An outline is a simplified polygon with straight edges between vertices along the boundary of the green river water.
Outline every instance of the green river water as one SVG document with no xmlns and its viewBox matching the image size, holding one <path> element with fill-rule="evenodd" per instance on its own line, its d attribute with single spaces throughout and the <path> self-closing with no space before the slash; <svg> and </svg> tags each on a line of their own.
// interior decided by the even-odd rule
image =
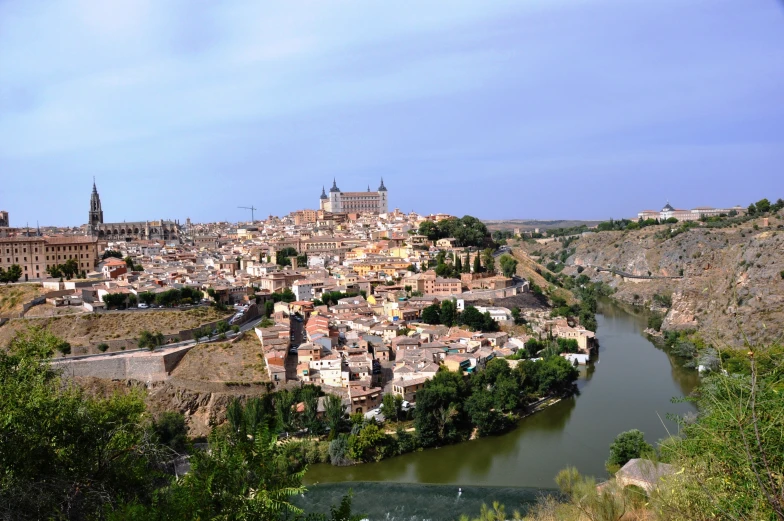
<svg viewBox="0 0 784 521">
<path fill-rule="evenodd" d="M 309 491 L 298 501 L 309 510 L 334 503 L 350 489 L 354 495 L 355 511 L 367 514 L 370 519 L 398 520 L 455 519 L 462 513 L 477 514 L 481 503 L 497 500 L 506 505 L 508 513 L 517 508 L 523 510 L 541 494 L 552 490 L 556 473 L 570 464 L 582 473 L 602 479 L 607 476 L 604 466 L 609 445 L 618 433 L 635 428 L 642 430 L 649 442 L 654 443 L 676 429 L 676 425 L 667 419 L 667 414 L 682 414 L 694 409 L 690 403 L 672 403 L 672 398 L 688 395 L 698 383 L 696 371 L 680 367 L 679 361 L 646 339 L 643 333 L 645 317 L 633 315 L 611 301 L 602 301 L 599 308 L 597 337 L 600 345 L 598 356 L 591 367 L 580 369 L 579 394 L 522 420 L 516 429 L 504 435 L 484 438 L 456 445 L 412 453 L 376 463 L 347 467 L 316 465 L 310 467 L 305 476 Z"/>
</svg>

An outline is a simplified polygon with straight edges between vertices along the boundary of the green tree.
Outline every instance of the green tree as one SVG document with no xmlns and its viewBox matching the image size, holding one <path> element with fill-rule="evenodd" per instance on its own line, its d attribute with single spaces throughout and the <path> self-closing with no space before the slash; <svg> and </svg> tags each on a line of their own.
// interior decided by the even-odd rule
<svg viewBox="0 0 784 521">
<path fill-rule="evenodd" d="M 71 344 L 65 341 L 62 341 L 58 343 L 56 348 L 58 352 L 60 352 L 62 356 L 66 356 L 71 353 Z"/>
<path fill-rule="evenodd" d="M 138 298 L 139 296 L 139 301 L 140 301 L 149 306 L 150 305 L 155 301 L 155 296 L 152 292 L 146 291 L 145 292 L 139 293 Z"/>
<path fill-rule="evenodd" d="M 17 264 L 13 264 L 6 270 L 0 267 L 0 282 L 7 283 L 15 283 L 21 278 L 22 274 L 22 268 Z"/>
<path fill-rule="evenodd" d="M 124 293 L 107 293 L 102 296 L 102 301 L 106 304 L 108 309 L 117 308 L 125 308 L 128 297 L 128 295 Z"/>
<path fill-rule="evenodd" d="M 458 273 L 463 273 L 463 271 L 462 258 L 461 260 L 462 255 L 458 255 L 455 260 L 454 263 L 454 270 Z"/>
<path fill-rule="evenodd" d="M 163 477 L 159 470 L 167 454 L 153 443 L 143 425 L 144 405 L 141 395 L 135 392 L 103 399 L 87 395 L 78 387 L 63 381 L 46 361 L 62 341 L 44 330 L 32 329 L 12 339 L 7 350 L 0 350 L 0 417 L 2 421 L 0 432 L 0 509 L 4 518 L 17 520 L 52 519 L 100 519 L 117 504 L 130 501 L 150 501 L 153 486 Z"/>
<path fill-rule="evenodd" d="M 147 330 L 142 330 L 137 340 L 137 344 L 139 348 L 147 348 L 152 351 L 157 347 L 163 344 L 165 340 L 164 336 L 161 332 L 157 332 L 153 333 Z"/>
<path fill-rule="evenodd" d="M 123 258 L 121 252 L 114 250 L 105 250 L 102 255 L 102 260 L 104 260 L 110 257 L 115 257 L 113 258 L 121 259 Z"/>
<path fill-rule="evenodd" d="M 771 208 L 771 204 L 767 198 L 762 199 L 756 203 L 756 209 L 758 213 L 765 213 L 769 212 Z"/>
<path fill-rule="evenodd" d="M 352 459 L 358 461 L 374 461 L 379 459 L 383 454 L 384 449 L 389 445 L 390 439 L 374 421 L 363 426 L 357 434 L 350 435 L 348 439 L 348 456 Z"/>
<path fill-rule="evenodd" d="M 463 404 L 468 395 L 467 385 L 462 375 L 441 368 L 432 379 L 426 382 L 424 388 L 417 392 L 417 406 L 415 410 L 414 423 L 419 441 L 422 446 L 427 447 L 458 441 L 465 433 L 466 429 L 470 427 L 470 422 L 464 413 Z"/>
<path fill-rule="evenodd" d="M 493 255 L 494 250 L 491 248 L 487 248 L 482 251 L 482 263 L 486 271 L 494 275 L 496 271 L 495 266 L 495 259 Z"/>
<path fill-rule="evenodd" d="M 230 328 L 229 324 L 225 321 L 219 321 L 216 325 L 216 330 L 218 334 L 223 334 L 227 332 Z"/>
<path fill-rule="evenodd" d="M 504 416 L 494 409 L 494 402 L 493 397 L 489 391 L 482 389 L 472 393 L 470 397 L 466 400 L 465 408 L 471 420 L 471 423 L 477 427 L 479 436 L 486 436 L 500 432 L 507 428 L 508 424 Z"/>
<path fill-rule="evenodd" d="M 184 416 L 180 413 L 171 411 L 166 411 L 159 416 L 153 423 L 153 429 L 160 442 L 177 453 L 182 454 L 189 448 L 189 442 L 187 436 L 187 429 Z"/>
<path fill-rule="evenodd" d="M 512 277 L 516 272 L 518 261 L 513 257 L 509 255 L 503 255 L 500 259 L 500 263 L 502 272 L 505 277 Z"/>
<path fill-rule="evenodd" d="M 480 258 L 480 254 L 476 253 L 474 257 L 473 264 L 473 273 L 480 273 L 483 271 Z"/>
<path fill-rule="evenodd" d="M 285 445 L 278 444 L 276 437 L 263 425 L 259 430 L 247 433 L 247 429 L 241 429 L 241 434 L 226 428 L 217 428 L 209 437 L 209 450 L 195 451 L 190 457 L 190 471 L 179 480 L 159 491 L 152 506 L 137 504 L 128 506 L 114 519 L 136 521 L 148 520 L 159 521 L 175 519 L 222 519 L 236 521 L 267 520 L 280 519 L 285 515 L 302 515 L 302 510 L 291 503 L 292 496 L 303 494 L 302 478 L 304 471 L 292 472 L 284 453 Z"/>
<path fill-rule="evenodd" d="M 426 307 L 422 311 L 422 319 L 425 323 L 430 324 L 440 324 L 441 322 L 439 308 L 436 304 Z"/>
<path fill-rule="evenodd" d="M 653 447 L 645 441 L 643 433 L 637 429 L 633 429 L 619 434 L 615 439 L 610 446 L 610 454 L 607 463 L 607 468 L 616 470 L 624 465 L 631 459 L 650 457 L 654 452 Z"/>
<path fill-rule="evenodd" d="M 329 440 L 334 440 L 338 435 L 345 420 L 346 411 L 346 407 L 343 405 L 342 400 L 339 396 L 332 394 L 326 394 L 324 402 L 326 423 L 330 430 L 329 435 Z"/>
<path fill-rule="evenodd" d="M 750 347 L 749 355 L 728 351 L 721 352 L 728 373 L 713 372 L 704 378 L 695 400 L 700 413 L 694 421 L 680 419 L 682 435 L 665 441 L 660 447 L 662 458 L 684 470 L 670 489 L 665 491 L 656 507 L 676 519 L 784 519 L 784 493 L 781 488 L 781 471 L 784 467 L 784 416 L 782 412 L 781 386 L 784 374 L 781 363 L 784 351 L 780 346 Z M 734 364 L 726 363 L 733 358 Z"/>
<path fill-rule="evenodd" d="M 455 325 L 457 320 L 457 310 L 455 302 L 451 300 L 447 299 L 447 300 L 442 301 L 439 313 L 440 316 L 440 320 L 442 324 L 450 327 Z"/>
<path fill-rule="evenodd" d="M 399 421 L 402 413 L 402 404 L 403 400 L 401 396 L 388 393 L 383 396 L 381 412 L 388 421 Z"/>
</svg>

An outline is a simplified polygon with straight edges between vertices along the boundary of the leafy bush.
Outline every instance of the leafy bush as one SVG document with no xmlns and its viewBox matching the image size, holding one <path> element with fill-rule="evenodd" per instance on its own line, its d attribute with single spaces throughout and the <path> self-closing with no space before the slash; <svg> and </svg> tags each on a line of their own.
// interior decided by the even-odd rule
<svg viewBox="0 0 784 521">
<path fill-rule="evenodd" d="M 657 313 L 651 315 L 648 319 L 648 328 L 652 329 L 656 331 L 660 331 L 663 323 L 664 318 L 662 314 Z"/>
<path fill-rule="evenodd" d="M 653 447 L 645 441 L 643 433 L 637 429 L 633 429 L 619 434 L 615 439 L 610 446 L 610 454 L 607 463 L 608 469 L 619 468 L 626 464 L 629 460 L 642 457 L 650 457 L 654 452 Z"/>
</svg>

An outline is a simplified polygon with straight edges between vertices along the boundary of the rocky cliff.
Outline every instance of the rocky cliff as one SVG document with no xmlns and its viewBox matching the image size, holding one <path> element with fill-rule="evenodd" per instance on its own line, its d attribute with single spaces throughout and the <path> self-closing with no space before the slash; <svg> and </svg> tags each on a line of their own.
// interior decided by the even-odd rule
<svg viewBox="0 0 784 521">
<path fill-rule="evenodd" d="M 90 377 L 77 377 L 73 379 L 90 394 L 100 396 L 108 396 L 115 392 L 131 392 L 135 390 L 142 392 L 148 409 L 153 415 L 167 410 L 184 414 L 190 437 L 207 436 L 214 426 L 222 424 L 226 418 L 226 410 L 229 403 L 236 398 L 242 399 L 263 394 L 267 391 L 266 386 L 242 386 L 232 390 L 222 385 L 211 389 L 203 384 L 180 381 L 175 379 L 163 382 L 146 383 L 135 380 L 109 380 Z"/>
<path fill-rule="evenodd" d="M 606 281 L 617 290 L 612 297 L 632 304 L 657 308 L 666 313 L 663 329 L 689 328 L 699 330 L 706 339 L 720 345 L 741 347 L 746 337 L 753 343 L 768 343 L 781 340 L 784 329 L 784 217 L 780 214 L 766 219 L 756 219 L 733 227 L 721 228 L 696 227 L 673 236 L 669 231 L 679 225 L 659 225 L 631 231 L 612 231 L 586 234 L 568 243 L 564 274 L 577 274 L 578 270 L 595 280 Z M 564 243 L 555 242 L 547 245 L 525 243 L 524 248 L 528 253 L 541 255 L 543 265 L 564 250 Z M 635 279 L 599 271 L 599 268 L 610 268 L 633 275 L 674 278 Z"/>
</svg>

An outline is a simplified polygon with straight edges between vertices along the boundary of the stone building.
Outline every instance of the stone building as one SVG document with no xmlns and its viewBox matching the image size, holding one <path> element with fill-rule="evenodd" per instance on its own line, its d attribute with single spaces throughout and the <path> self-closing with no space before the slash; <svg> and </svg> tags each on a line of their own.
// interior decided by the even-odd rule
<svg viewBox="0 0 784 521">
<path fill-rule="evenodd" d="M 9 219 L 8 212 L 4 210 L 3 210 L 1 211 L 0 212 L 0 227 L 9 227 Z"/>
<path fill-rule="evenodd" d="M 699 207 L 692 209 L 677 209 L 672 207 L 668 201 L 661 211 L 651 210 L 645 210 L 638 213 L 638 219 L 656 219 L 663 221 L 670 218 L 674 218 L 680 221 L 696 221 L 706 217 L 716 217 L 726 215 L 745 215 L 748 209 L 738 206 L 727 208 Z"/>
<path fill-rule="evenodd" d="M 320 209 L 327 212 L 338 213 L 371 213 L 380 214 L 388 212 L 388 192 L 385 186 L 382 178 L 381 183 L 377 191 L 371 192 L 369 185 L 366 192 L 343 192 L 337 187 L 335 178 L 333 184 L 328 196 L 323 187 L 320 199 Z"/>
<path fill-rule="evenodd" d="M 99 195 L 94 181 L 90 202 L 90 207 L 86 229 L 86 234 L 104 241 L 160 240 L 169 241 L 176 241 L 180 240 L 181 230 L 179 221 L 165 220 L 113 223 L 105 223 Z"/>
<path fill-rule="evenodd" d="M 89 272 L 94 269 L 99 259 L 97 238 L 80 236 L 45 237 L 37 236 L 21 236 L 17 237 L 0 238 L 0 267 L 7 269 L 12 265 L 17 264 L 22 268 L 22 281 L 42 279 L 48 277 L 46 270 L 52 266 L 63 264 L 70 259 L 75 259 L 80 270 Z"/>
</svg>

